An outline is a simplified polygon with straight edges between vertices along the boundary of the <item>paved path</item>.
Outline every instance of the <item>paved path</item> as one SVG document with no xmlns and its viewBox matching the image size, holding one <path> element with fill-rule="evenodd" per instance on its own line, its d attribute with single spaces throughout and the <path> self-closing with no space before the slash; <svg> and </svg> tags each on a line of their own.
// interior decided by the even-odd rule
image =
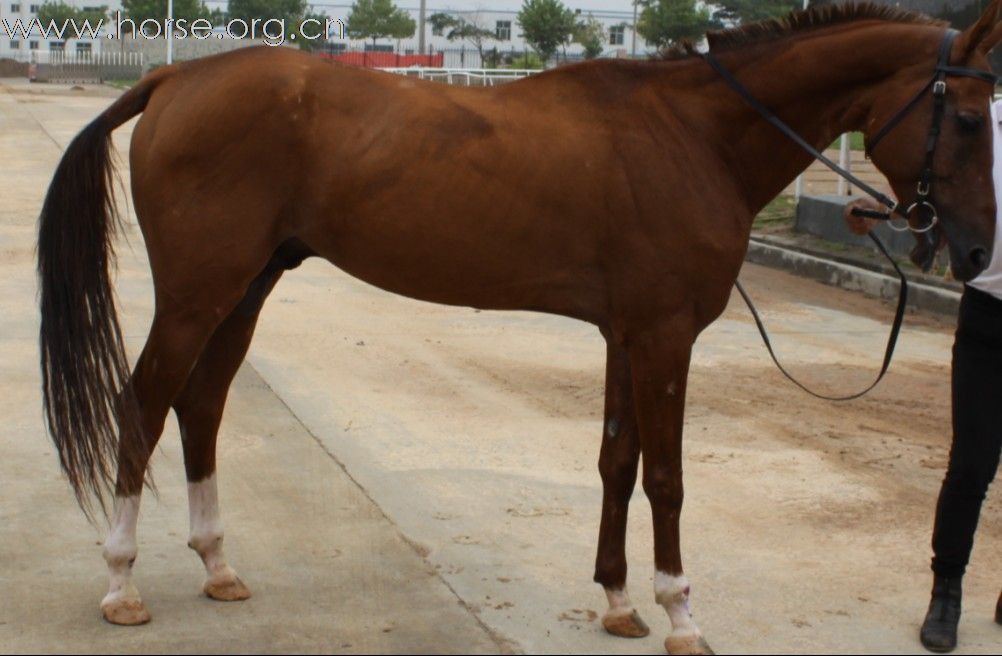
<svg viewBox="0 0 1002 656">
<path fill-rule="evenodd" d="M 170 420 L 154 464 L 161 495 L 144 499 L 136 579 L 155 619 L 146 627 L 127 629 L 104 624 L 96 606 L 106 586 L 98 533 L 84 522 L 73 502 L 42 428 L 38 387 L 33 245 L 35 216 L 62 146 L 110 100 L 107 96 L 2 82 L 0 86 L 0 153 L 4 191 L 0 209 L 0 409 L 7 425 L 0 437 L 0 478 L 6 485 L 0 508 L 0 651 L 183 651 L 574 652 L 659 653 L 669 623 L 653 601 L 650 513 L 641 491 L 634 498 L 629 535 L 630 586 L 653 635 L 635 642 L 605 636 L 595 618 L 605 609 L 601 588 L 590 582 L 601 495 L 596 467 L 602 406 L 602 343 L 595 329 L 569 320 L 528 313 L 492 313 L 420 303 L 374 290 L 315 260 L 283 278 L 266 307 L 252 351 L 233 388 L 220 439 L 221 499 L 230 558 L 256 596 L 243 604 L 219 604 L 198 596 L 202 566 L 186 546 L 186 503 L 176 425 Z M 808 398 L 774 372 L 743 307 L 733 303 L 697 344 L 690 383 L 685 460 L 687 498 L 683 518 L 683 553 L 694 588 L 693 609 L 711 644 L 720 652 L 913 652 L 928 589 L 928 529 L 948 443 L 949 325 L 911 316 L 891 374 L 874 394 L 853 404 L 828 404 Z M 842 390 L 860 386 L 876 366 L 891 311 L 879 302 L 750 265 L 743 274 L 789 363 L 816 382 Z M 1002 499 L 990 495 L 966 588 L 961 653 L 993 653 L 1002 645 L 1002 629 L 990 622 L 1001 576 Z M 140 349 L 152 308 L 141 236 L 132 230 L 132 250 L 122 246 L 117 286 L 131 351 Z M 124 156 L 131 123 L 115 134 Z"/>
</svg>

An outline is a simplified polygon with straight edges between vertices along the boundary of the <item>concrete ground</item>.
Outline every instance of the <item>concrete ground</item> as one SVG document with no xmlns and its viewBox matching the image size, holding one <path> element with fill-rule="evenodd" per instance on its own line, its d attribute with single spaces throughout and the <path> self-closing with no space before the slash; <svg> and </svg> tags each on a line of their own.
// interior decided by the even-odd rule
<svg viewBox="0 0 1002 656">
<path fill-rule="evenodd" d="M 6 419 L 0 447 L 0 652 L 505 652 L 660 653 L 669 622 L 651 598 L 652 552 L 649 508 L 640 489 L 634 498 L 629 534 L 630 584 L 637 607 L 653 629 L 650 637 L 634 641 L 611 638 L 599 626 L 605 597 L 591 579 L 601 495 L 597 461 L 602 407 L 603 344 L 595 329 L 574 321 L 531 313 L 492 313 L 424 304 L 377 291 L 316 260 L 284 277 L 267 304 L 250 355 L 233 388 L 220 436 L 220 492 L 230 560 L 256 595 L 245 603 L 223 604 L 200 597 L 201 565 L 186 546 L 186 497 L 176 425 L 170 420 L 154 462 L 160 496 L 144 498 L 135 578 L 154 619 L 142 628 L 113 627 L 102 622 L 97 606 L 106 586 L 99 531 L 84 522 L 61 475 L 41 420 L 33 249 L 37 210 L 62 148 L 110 99 L 110 92 L 0 83 L 0 415 Z M 843 405 L 815 401 L 787 383 L 772 366 L 737 295 L 724 315 L 697 343 L 690 381 L 685 458 L 687 497 L 683 518 L 683 553 L 693 588 L 693 610 L 710 644 L 723 653 L 914 652 L 928 593 L 929 528 L 949 438 L 948 372 L 951 326 L 940 320 L 910 316 L 888 378 L 867 398 Z M 892 310 L 879 302 L 749 264 L 741 276 L 758 301 L 785 361 L 813 383 L 840 391 L 863 387 L 878 364 Z M 1002 629 L 990 620 L 1001 582 L 1002 500 L 995 490 L 986 505 L 965 589 L 960 653 L 998 653 Z M 132 357 L 141 347 L 151 314 L 151 289 L 141 236 L 133 227 L 120 255 L 117 287 Z M 130 124 L 115 132 L 125 162 Z"/>
</svg>

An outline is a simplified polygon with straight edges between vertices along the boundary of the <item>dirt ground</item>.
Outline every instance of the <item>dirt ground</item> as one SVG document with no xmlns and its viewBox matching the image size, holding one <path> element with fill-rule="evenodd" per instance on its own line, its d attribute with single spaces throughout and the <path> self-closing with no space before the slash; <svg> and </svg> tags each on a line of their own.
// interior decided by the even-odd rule
<svg viewBox="0 0 1002 656">
<path fill-rule="evenodd" d="M 530 313 L 494 313 L 431 305 L 385 294 L 314 260 L 285 276 L 266 307 L 247 363 L 234 386 L 220 436 L 220 486 L 230 559 L 256 596 L 245 604 L 219 605 L 198 597 L 199 565 L 184 546 L 186 508 L 176 428 L 171 420 L 154 463 L 161 495 L 144 500 L 136 578 L 155 618 L 146 628 L 125 629 L 103 625 L 96 610 L 105 582 L 97 534 L 78 514 L 42 427 L 38 387 L 33 246 L 35 218 L 61 147 L 110 100 L 105 92 L 36 89 L 5 81 L 0 82 L 0 153 L 3 202 L 0 208 L 0 410 L 9 422 L 0 437 L 0 564 L 0 651 L 475 651 L 660 653 L 669 622 L 653 601 L 650 512 L 639 487 L 631 507 L 628 551 L 632 595 L 653 633 L 637 642 L 613 639 L 600 630 L 605 597 L 591 579 L 601 496 L 596 464 L 601 427 L 604 347 L 596 329 L 576 321 Z M 696 343 L 686 417 L 683 554 L 693 589 L 693 610 L 710 644 L 721 653 L 913 653 L 931 582 L 929 532 L 949 441 L 949 360 L 953 326 L 946 319 L 909 315 L 890 374 L 873 393 L 856 402 L 832 403 L 812 399 L 784 380 L 771 363 L 737 294 L 723 316 Z M 777 349 L 795 372 L 818 387 L 848 392 L 868 384 L 879 363 L 893 310 L 882 303 L 749 264 L 741 275 L 771 329 Z M 1002 634 L 991 618 L 1001 582 L 1002 497 L 993 489 L 984 511 L 965 590 L 960 653 L 998 653 Z M 131 351 L 141 348 L 152 306 L 143 242 L 135 228 L 122 248 L 117 288 Z M 124 162 L 131 123 L 115 133 Z"/>
</svg>

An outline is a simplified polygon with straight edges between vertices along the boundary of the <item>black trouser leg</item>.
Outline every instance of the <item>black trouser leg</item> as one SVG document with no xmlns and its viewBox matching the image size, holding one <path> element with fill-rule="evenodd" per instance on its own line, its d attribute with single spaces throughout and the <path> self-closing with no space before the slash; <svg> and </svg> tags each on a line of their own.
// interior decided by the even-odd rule
<svg viewBox="0 0 1002 656">
<path fill-rule="evenodd" d="M 982 503 L 998 467 L 1002 442 L 1002 300 L 966 286 L 962 299 L 953 354 L 952 383 L 953 425 L 954 432 L 948 469 L 938 500 L 932 544 L 935 553 L 931 567 L 937 576 L 951 578 L 963 576 L 970 555 Z"/>
</svg>

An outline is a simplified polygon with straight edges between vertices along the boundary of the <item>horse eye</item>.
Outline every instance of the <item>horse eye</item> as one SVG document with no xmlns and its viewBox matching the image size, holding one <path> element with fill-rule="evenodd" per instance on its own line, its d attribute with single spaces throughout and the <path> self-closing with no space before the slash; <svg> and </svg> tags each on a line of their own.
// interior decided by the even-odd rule
<svg viewBox="0 0 1002 656">
<path fill-rule="evenodd" d="M 962 112 L 957 114 L 957 120 L 961 129 L 967 132 L 975 132 L 979 131 L 985 121 L 982 115 L 970 112 Z"/>
</svg>

